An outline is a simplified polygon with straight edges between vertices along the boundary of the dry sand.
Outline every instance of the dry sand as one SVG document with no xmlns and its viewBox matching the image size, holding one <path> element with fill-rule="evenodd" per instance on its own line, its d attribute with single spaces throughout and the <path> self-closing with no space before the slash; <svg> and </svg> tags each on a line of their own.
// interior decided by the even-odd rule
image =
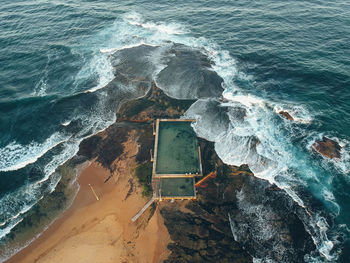
<svg viewBox="0 0 350 263">
<path fill-rule="evenodd" d="M 105 169 L 95 162 L 93 162 L 83 170 L 78 180 L 80 189 L 71 207 L 34 242 L 9 260 L 8 263 L 27 262 L 49 263 L 54 262 L 76 263 L 85 262 L 101 263 L 116 262 L 162 262 L 170 253 L 167 249 L 167 245 L 170 241 L 170 237 L 159 212 L 158 207 L 148 222 L 151 212 L 149 208 L 136 222 L 132 224 L 131 219 L 148 200 L 141 196 L 142 189 L 139 188 L 137 180 L 131 175 L 136 164 L 135 157 L 139 147 L 136 142 L 135 133 L 131 131 L 128 141 L 124 144 L 125 148 L 123 155 L 114 162 L 115 168 L 114 176 L 105 184 L 105 179 L 109 177 L 110 171 Z M 100 200 L 96 200 L 90 188 L 90 183 L 93 187 Z"/>
</svg>

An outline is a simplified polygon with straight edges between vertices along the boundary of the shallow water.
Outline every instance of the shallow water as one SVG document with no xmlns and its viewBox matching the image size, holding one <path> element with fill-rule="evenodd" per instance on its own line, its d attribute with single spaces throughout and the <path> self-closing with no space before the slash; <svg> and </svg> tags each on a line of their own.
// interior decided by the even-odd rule
<svg viewBox="0 0 350 263">
<path fill-rule="evenodd" d="M 175 122 L 168 121 L 164 122 L 160 122 L 159 125 L 157 157 L 156 172 L 158 174 L 175 174 L 200 173 L 200 168 L 198 145 L 196 134 L 194 133 L 190 122 Z"/>
<path fill-rule="evenodd" d="M 248 163 L 255 175 L 275 183 L 286 191 L 310 215 L 302 221 L 313 238 L 318 250 L 306 259 L 311 262 L 349 262 L 350 198 L 349 194 L 350 182 L 350 100 L 349 81 L 350 51 L 347 47 L 350 39 L 350 5 L 345 1 L 303 1 L 285 3 L 266 0 L 257 2 L 235 1 L 196 1 L 188 2 L 118 1 L 14 1 L 4 0 L 0 8 L 0 183 L 0 237 L 5 243 L 15 226 L 19 226 L 40 199 L 45 199 L 55 188 L 62 175 L 54 170 L 75 154 L 81 140 L 110 125 L 115 119 L 115 111 L 123 99 L 142 95 L 142 91 L 127 81 L 104 88 L 119 72 L 131 79 L 136 76 L 155 81 L 168 95 L 177 98 L 200 98 L 187 112 L 185 116 L 198 119 L 194 129 L 199 136 L 215 142 L 216 151 L 227 164 Z M 323 136 L 333 138 L 343 145 L 341 160 L 328 160 L 309 150 L 312 143 Z M 275 114 L 282 109 L 288 110 L 296 121 L 291 123 Z M 308 194 L 320 201 L 323 207 L 314 207 L 308 198 Z M 215 77 L 214 70 L 224 82 L 222 86 Z M 218 100 L 222 92 L 227 102 Z M 140 48 L 142 44 L 151 47 L 146 49 Z M 7 246 L 2 242 L 1 253 Z"/>
</svg>

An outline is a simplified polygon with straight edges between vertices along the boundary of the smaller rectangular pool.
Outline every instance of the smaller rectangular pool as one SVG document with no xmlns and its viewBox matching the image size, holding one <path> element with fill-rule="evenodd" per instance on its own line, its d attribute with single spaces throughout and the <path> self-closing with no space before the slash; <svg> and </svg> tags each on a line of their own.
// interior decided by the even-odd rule
<svg viewBox="0 0 350 263">
<path fill-rule="evenodd" d="M 188 198 L 192 197 L 195 198 L 194 182 L 194 178 L 190 178 L 185 177 L 181 178 L 164 178 L 160 179 L 160 189 L 161 197 L 164 198 Z"/>
</svg>

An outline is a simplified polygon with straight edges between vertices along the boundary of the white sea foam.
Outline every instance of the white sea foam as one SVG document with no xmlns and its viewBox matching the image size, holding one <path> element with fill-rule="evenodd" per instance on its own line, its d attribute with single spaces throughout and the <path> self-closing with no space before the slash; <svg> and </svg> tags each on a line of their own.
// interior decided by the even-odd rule
<svg viewBox="0 0 350 263">
<path fill-rule="evenodd" d="M 91 88 L 85 92 L 94 92 L 106 86 L 109 82 L 113 80 L 114 77 L 113 70 L 111 63 L 106 54 L 99 53 L 101 54 L 96 54 L 92 59 L 89 64 L 84 67 L 83 68 L 78 74 L 80 78 L 85 79 L 89 76 L 96 74 L 98 77 L 98 83 L 95 87 Z"/>
<path fill-rule="evenodd" d="M 106 86 L 114 78 L 113 69 L 109 58 L 109 54 L 122 50 L 130 48 L 137 47 L 142 45 L 157 46 L 161 43 L 163 44 L 169 34 L 176 33 L 171 30 L 173 28 L 171 25 L 161 24 L 158 25 L 150 23 L 140 24 L 142 28 L 141 30 L 135 26 L 141 18 L 136 13 L 132 15 L 130 14 L 125 16 L 123 22 L 119 21 L 115 22 L 112 27 L 106 29 L 98 34 L 98 41 L 93 45 L 90 48 L 101 51 L 94 55 L 92 59 L 88 60 L 77 75 L 75 81 L 75 85 L 78 86 L 87 79 L 97 75 L 98 79 L 98 84 L 92 88 L 85 91 L 86 92 L 94 92 Z M 149 36 L 149 30 L 152 29 L 153 35 Z M 161 63 L 155 63 L 158 67 Z M 165 33 L 161 35 L 156 33 Z M 144 39 L 147 35 L 147 41 Z"/>
<path fill-rule="evenodd" d="M 12 220 L 10 224 L 6 227 L 4 229 L 0 229 L 0 239 L 4 237 L 11 232 L 11 228 L 12 229 L 21 222 L 22 222 L 23 218 L 16 220 Z"/>
<path fill-rule="evenodd" d="M 229 127 L 228 122 L 223 119 L 221 115 L 218 107 L 219 103 L 214 99 L 200 99 L 195 102 L 188 110 L 184 115 L 184 118 L 191 119 L 196 119 L 197 121 L 192 125 L 195 131 L 199 137 L 205 138 L 210 141 L 217 141 L 220 137 L 225 135 Z"/>
<path fill-rule="evenodd" d="M 46 95 L 47 85 L 47 81 L 46 76 L 42 76 L 44 77 L 41 77 L 37 84 L 36 83 L 35 88 L 33 94 L 33 95 L 40 96 L 41 96 L 41 97 Z"/>
<path fill-rule="evenodd" d="M 271 259 L 262 258 L 264 259 L 254 258 L 253 256 L 253 263 L 275 263 L 275 261 Z"/>
<path fill-rule="evenodd" d="M 72 122 L 70 121 L 66 121 L 60 124 L 63 126 L 67 126 Z"/>
<path fill-rule="evenodd" d="M 56 146 L 66 140 L 65 136 L 57 132 L 56 132 L 47 139 L 42 143 L 32 142 L 26 145 L 22 145 L 14 141 L 4 147 L 0 149 L 0 171 L 8 171 L 17 170 L 35 162 L 48 151 Z"/>
<path fill-rule="evenodd" d="M 32 206 L 25 206 L 27 207 L 23 208 L 23 212 L 21 211 L 18 213 L 6 219 L 0 223 L 0 226 L 3 226 L 7 224 L 7 223 L 16 219 L 22 214 L 28 211 Z M 0 237 L 1 239 L 1 235 Z"/>
<path fill-rule="evenodd" d="M 235 78 L 251 81 L 252 78 L 238 72 L 235 61 L 227 51 L 222 51 L 218 46 L 204 38 L 197 39 L 186 36 L 181 36 L 169 33 L 166 40 L 184 44 L 200 50 L 216 63 L 211 67 L 224 79 L 223 85 L 226 89 L 222 96 L 231 102 L 221 104 L 222 106 L 233 107 L 243 107 L 246 111 L 246 116 L 243 121 L 229 114 L 230 124 L 226 125 L 220 124 L 213 118 L 208 117 L 204 102 L 198 101 L 186 112 L 185 116 L 194 118 L 198 121 L 193 125 L 196 132 L 199 136 L 215 142 L 215 148 L 221 159 L 226 163 L 238 165 L 247 163 L 256 176 L 267 180 L 285 190 L 301 207 L 306 208 L 304 201 L 292 187 L 307 184 L 302 177 L 297 177 L 294 172 L 289 171 L 289 167 L 296 168 L 295 163 L 299 163 L 308 180 L 319 181 L 317 174 L 312 168 L 308 168 L 309 164 L 301 159 L 294 159 L 294 154 L 287 143 L 289 141 L 275 126 L 273 116 L 281 110 L 286 110 L 292 115 L 296 123 L 308 124 L 312 122 L 313 118 L 309 111 L 303 106 L 297 106 L 290 103 L 278 103 L 266 100 L 240 90 L 235 83 Z M 332 241 L 328 240 L 326 232 L 320 229 L 316 225 L 312 235 L 318 236 L 315 242 L 319 251 L 331 259 L 330 250 L 325 249 Z M 126 20 L 132 25 L 140 26 L 144 22 L 140 15 L 133 14 Z M 164 40 L 160 34 L 150 36 L 152 42 L 159 44 Z M 333 203 L 332 195 L 328 193 L 326 198 Z M 322 188 L 327 194 L 327 186 Z"/>
<path fill-rule="evenodd" d="M 111 48 L 100 48 L 100 52 L 103 53 L 113 53 L 117 51 L 120 51 L 126 49 L 138 47 L 144 45 L 156 47 L 159 45 L 150 44 L 152 43 L 147 43 L 143 41 L 139 42 L 141 43 L 129 44 L 131 45 L 125 45 L 121 47 Z"/>
<path fill-rule="evenodd" d="M 16 254 L 19 251 L 23 249 L 29 245 L 35 240 L 43 234 L 49 227 L 49 226 L 53 224 L 57 218 L 53 220 L 40 231 L 42 232 L 37 233 L 32 239 L 28 240 L 19 247 L 13 247 L 10 249 L 3 251 L 2 252 L 0 256 L 0 261 L 3 262 L 7 260 L 12 256 Z M 71 199 L 71 201 L 67 206 L 68 209 L 72 204 L 74 199 L 77 194 L 80 187 L 79 184 L 76 187 L 74 194 Z M 10 227 L 9 226 L 8 233 L 1 233 L 0 231 L 0 239 L 8 234 L 15 225 Z M 75 177 L 71 184 L 72 186 L 72 184 L 76 183 L 78 176 L 80 172 L 78 172 Z M 39 201 L 44 198 L 43 197 L 42 195 L 38 200 Z M 24 219 L 22 219 L 16 224 L 18 224 Z"/>
<path fill-rule="evenodd" d="M 237 193 L 238 205 L 239 209 L 244 211 L 244 213 L 251 217 L 255 218 L 254 226 L 255 226 L 254 230 L 260 233 L 255 237 L 261 241 L 266 241 L 271 239 L 276 233 L 276 229 L 274 229 L 272 225 L 266 223 L 275 219 L 274 213 L 263 205 L 262 204 L 256 205 L 249 203 L 245 197 L 245 193 L 242 189 L 241 191 Z"/>
<path fill-rule="evenodd" d="M 161 46 L 170 41 L 183 44 L 200 51 L 206 55 L 214 62 L 211 68 L 223 78 L 225 91 L 222 96 L 230 102 L 223 103 L 221 107 L 228 107 L 228 123 L 222 123 L 213 117 L 207 117 L 206 102 L 198 101 L 186 112 L 184 116 L 194 118 L 198 121 L 192 125 L 199 136 L 215 142 L 215 149 L 222 160 L 229 164 L 239 165 L 243 163 L 247 163 L 256 176 L 267 180 L 283 189 L 304 209 L 307 205 L 295 190 L 295 186 L 307 185 L 309 181 L 322 184 L 318 177 L 318 170 L 311 167 L 305 155 L 300 152 L 294 153 L 293 142 L 281 131 L 290 129 L 288 122 L 280 123 L 275 123 L 275 115 L 281 110 L 287 110 L 296 121 L 292 123 L 310 124 L 314 117 L 305 107 L 288 102 L 279 103 L 264 99 L 258 96 L 247 93 L 239 88 L 235 82 L 236 78 L 242 81 L 253 81 L 252 77 L 238 71 L 235 60 L 230 56 L 229 52 L 220 49 L 215 43 L 204 38 L 194 38 L 182 33 L 188 32 L 181 27 L 179 32 L 173 30 L 174 26 L 164 23 L 155 23 L 151 21 L 146 21 L 139 13 L 130 13 L 124 16 L 124 22 L 127 22 L 122 39 L 131 39 L 128 43 L 135 44 L 143 41 L 153 45 Z M 327 230 L 323 231 L 316 224 L 314 230 L 309 232 L 319 241 L 315 241 L 317 249 L 331 259 L 330 250 L 324 250 L 332 240 L 327 239 Z M 246 117 L 238 119 L 236 115 L 236 108 L 245 108 Z M 320 186 L 321 191 L 327 192 L 328 184 Z M 326 202 L 333 202 L 332 195 L 328 193 Z M 300 174 L 295 173 L 295 169 L 299 169 Z M 136 35 L 137 40 L 132 39 Z"/>
<path fill-rule="evenodd" d="M 7 194 L 0 199 L 0 209 L 3 213 L 0 218 L 2 220 L 1 224 L 5 225 L 14 219 L 18 220 L 19 222 L 15 224 L 9 224 L 0 234 L 0 239 L 7 235 L 11 230 L 16 225 L 22 220 L 22 216 L 42 198 L 41 193 L 42 195 L 43 188 L 50 192 L 53 192 L 60 179 L 60 174 L 54 173 L 58 166 L 64 163 L 78 152 L 80 143 L 85 137 L 79 137 L 86 133 L 90 126 L 88 126 L 77 134 L 78 139 L 64 142 L 62 145 L 63 150 L 59 154 L 52 156 L 52 157 L 43 168 L 44 176 L 42 179 L 27 185 L 23 185 L 14 192 Z M 109 120 L 105 120 L 100 117 L 92 118 L 88 120 L 93 128 L 92 135 L 103 130 L 115 121 L 114 114 Z"/>
<path fill-rule="evenodd" d="M 328 222 L 327 224 L 326 219 L 318 214 L 317 214 L 309 220 L 309 224 L 306 228 L 306 229 L 310 234 L 319 252 L 323 255 L 326 260 L 330 261 L 335 260 L 337 259 L 337 255 L 332 253 L 331 252 L 334 246 L 335 242 L 328 239 L 327 234 L 329 227 Z M 318 232 L 317 236 L 316 234 L 311 232 L 316 230 Z"/>
<path fill-rule="evenodd" d="M 235 102 L 243 105 L 249 109 L 254 106 L 262 107 L 266 107 L 267 101 L 260 98 L 254 96 L 250 94 L 246 95 L 234 95 L 230 92 L 224 92 L 223 95 L 224 98 L 233 102 Z"/>
<path fill-rule="evenodd" d="M 188 32 L 184 27 L 177 23 L 164 23 L 160 22 L 156 23 L 149 21 L 150 22 L 145 21 L 141 15 L 139 13 L 133 12 L 134 13 L 129 13 L 124 16 L 124 20 L 131 24 L 131 25 L 138 26 L 142 27 L 149 30 L 156 31 L 162 33 L 179 35 L 184 34 Z"/>
<path fill-rule="evenodd" d="M 279 129 L 274 126 L 273 117 L 279 109 L 287 109 L 298 122 L 309 123 L 312 119 L 304 109 L 293 106 L 289 108 L 244 92 L 235 84 L 235 78 L 249 81 L 253 79 L 238 71 L 235 60 L 231 57 L 228 51 L 221 50 L 216 44 L 204 38 L 194 38 L 189 36 L 185 27 L 177 24 L 147 21 L 138 13 L 129 13 L 124 16 L 122 21 L 117 20 L 112 27 L 106 29 L 97 37 L 101 40 L 91 48 L 100 51 L 90 60 L 86 64 L 79 73 L 76 80 L 77 85 L 91 76 L 98 76 L 98 85 L 88 91 L 93 92 L 104 87 L 113 77 L 113 70 L 108 55 L 112 52 L 145 44 L 156 46 L 164 46 L 170 41 L 183 44 L 198 50 L 208 56 L 215 63 L 210 67 L 217 72 L 224 80 L 223 87 L 226 89 L 223 96 L 231 102 L 222 104 L 223 107 L 228 107 L 228 123 L 222 122 L 218 119 L 207 117 L 204 110 L 206 104 L 201 101 L 196 103 L 186 112 L 186 116 L 197 118 L 194 128 L 198 135 L 215 142 L 215 149 L 225 163 L 239 165 L 246 162 L 257 177 L 266 179 L 283 189 L 301 206 L 305 208 L 304 202 L 293 189 L 293 185 L 302 185 L 306 183 L 287 168 L 296 168 L 294 162 L 300 164 L 308 180 L 317 180 L 317 172 L 307 168 L 308 164 L 300 159 L 293 158 L 293 154 L 288 146 L 291 142 L 281 134 Z M 327 258 L 332 258 L 330 248 L 333 244 L 327 237 L 328 226 L 311 222 L 318 222 L 310 212 L 310 226 L 309 230 L 319 251 Z M 71 154 L 63 154 L 57 162 L 53 162 L 46 168 L 47 173 L 53 172 L 55 168 L 72 154 L 76 152 L 76 148 L 72 147 Z M 233 114 L 236 108 L 245 108 L 246 116 L 242 119 Z M 78 144 L 79 140 L 71 143 Z M 46 181 L 42 180 L 38 185 Z"/>
<path fill-rule="evenodd" d="M 0 209 L 2 212 L 1 216 L 2 224 L 7 226 L 5 228 L 0 230 L 0 239 L 6 236 L 11 230 L 13 228 L 19 223 L 23 220 L 22 215 L 28 211 L 36 204 L 39 199 L 41 195 L 39 187 L 32 184 L 28 185 L 24 185 L 19 188 L 14 192 L 8 193 L 1 197 L 0 202 Z"/>
<path fill-rule="evenodd" d="M 280 103 L 276 104 L 276 102 L 273 109 L 278 115 L 280 113 L 278 112 L 284 111 L 288 112 L 293 118 L 294 120 L 292 121 L 306 124 L 310 124 L 313 120 L 313 118 L 311 114 L 306 108 L 305 106 L 301 105 L 294 105 L 290 103 Z"/>
<path fill-rule="evenodd" d="M 35 185 L 41 185 L 42 183 L 47 181 L 52 174 L 53 174 L 57 167 L 64 163 L 70 158 L 78 152 L 79 148 L 79 142 L 74 142 L 70 141 L 72 142 L 65 142 L 63 146 L 63 150 L 57 155 L 53 156 L 51 160 L 45 165 L 43 171 L 45 175 L 44 177 L 36 182 L 35 181 Z M 50 188 L 54 189 L 56 185 L 55 185 Z"/>
<path fill-rule="evenodd" d="M 267 180 L 271 183 L 276 184 L 279 188 L 284 189 L 293 200 L 306 210 L 307 207 L 303 200 L 295 190 L 294 186 L 301 186 L 307 184 L 304 179 L 319 184 L 320 193 L 326 193 L 326 196 L 320 196 L 338 211 L 337 205 L 331 193 L 328 189 L 329 185 L 325 182 L 320 182 L 318 172 L 312 168 L 300 153 L 295 153 L 289 138 L 285 137 L 277 125 L 284 125 L 275 123 L 274 119 L 275 113 L 274 111 L 276 103 L 269 101 L 250 95 L 245 95 L 240 92 L 235 94 L 226 90 L 223 95 L 228 102 L 222 103 L 221 107 L 228 107 L 227 113 L 229 116 L 229 124 L 226 130 L 211 128 L 216 126 L 217 121 L 212 112 L 204 110 L 207 107 L 203 101 L 194 103 L 185 114 L 186 117 L 195 118 L 197 121 L 193 125 L 196 132 L 199 136 L 215 142 L 215 149 L 219 156 L 225 163 L 235 165 L 248 164 L 255 176 Z M 328 259 L 334 259 L 330 247 L 334 245 L 334 241 L 327 238 L 328 225 L 321 228 L 319 224 L 312 223 L 315 219 L 313 214 L 309 213 L 310 218 L 305 222 L 307 230 L 312 236 L 318 251 Z M 245 109 L 245 114 L 243 118 L 235 113 L 237 108 L 241 108 Z M 299 169 L 300 175 L 294 172 L 295 169 Z M 220 107 L 219 105 L 216 111 L 219 111 Z M 215 108 L 210 110 L 215 112 Z M 212 118 L 207 116 L 211 114 Z"/>
<path fill-rule="evenodd" d="M 116 118 L 114 113 L 104 114 L 97 109 L 90 116 L 79 116 L 86 125 L 86 126 L 72 137 L 63 136 L 57 132 L 50 137 L 50 143 L 42 144 L 53 146 L 51 147 L 47 147 L 47 150 L 57 146 L 60 153 L 46 157 L 42 171 L 44 175 L 42 178 L 37 181 L 24 185 L 12 192 L 5 195 L 0 198 L 0 211 L 2 211 L 0 218 L 1 226 L 6 226 L 1 231 L 0 239 L 7 235 L 16 224 L 10 223 L 11 222 L 21 221 L 24 214 L 42 198 L 42 193 L 46 191 L 53 192 L 60 179 L 60 175 L 54 171 L 59 166 L 64 163 L 78 152 L 80 142 L 85 138 L 101 131 L 113 123 L 114 123 Z M 52 141 L 57 141 L 57 144 L 52 143 Z M 57 138 L 63 139 L 59 141 Z M 104 97 L 102 93 L 101 97 Z"/>
<path fill-rule="evenodd" d="M 277 261 L 271 259 L 269 253 L 275 254 L 277 258 L 283 258 L 283 256 L 286 252 L 287 248 L 285 248 L 282 244 L 284 237 L 280 235 L 279 231 L 275 227 L 273 224 L 279 216 L 274 213 L 272 209 L 262 204 L 256 204 L 252 202 L 246 197 L 245 190 L 241 189 L 237 194 L 237 199 L 238 208 L 245 217 L 252 219 L 250 220 L 244 220 L 238 224 L 240 225 L 235 226 L 233 220 L 229 218 L 231 225 L 231 230 L 234 229 L 233 231 L 237 241 L 241 241 L 241 238 L 245 239 L 247 235 L 251 236 L 254 235 L 254 242 L 261 244 L 268 243 L 272 248 L 265 256 L 264 258 L 255 258 L 256 262 L 266 262 L 277 263 Z M 264 251 L 257 251 L 255 257 L 260 254 L 260 255 L 264 255 Z"/>
<path fill-rule="evenodd" d="M 134 12 L 128 13 L 122 18 L 127 25 L 122 24 L 118 25 L 125 28 L 122 32 L 122 40 L 128 39 L 128 41 L 122 41 L 123 45 L 118 44 L 115 48 L 120 48 L 126 45 L 134 44 L 138 43 L 146 38 L 146 43 L 153 45 L 164 45 L 170 41 L 176 43 L 180 43 L 198 50 L 209 57 L 208 58 L 214 62 L 211 66 L 212 70 L 216 71 L 224 79 L 224 83 L 228 85 L 234 85 L 233 80 L 237 73 L 236 64 L 235 60 L 230 55 L 228 51 L 220 49 L 217 44 L 203 37 L 197 38 L 192 37 L 185 33 L 189 32 L 184 25 L 179 24 L 159 22 L 155 23 L 151 21 L 146 21 L 141 14 Z M 135 43 L 135 35 L 139 37 Z"/>
</svg>

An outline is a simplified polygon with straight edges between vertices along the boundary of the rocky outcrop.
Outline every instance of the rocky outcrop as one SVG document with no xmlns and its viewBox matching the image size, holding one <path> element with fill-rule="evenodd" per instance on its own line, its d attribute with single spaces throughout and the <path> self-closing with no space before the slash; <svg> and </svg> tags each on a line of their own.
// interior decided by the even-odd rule
<svg viewBox="0 0 350 263">
<path fill-rule="evenodd" d="M 312 146 L 313 149 L 322 155 L 328 158 L 341 158 L 341 149 L 342 147 L 335 141 L 326 137 L 323 137 L 322 140 L 316 140 L 316 141 Z"/>
<path fill-rule="evenodd" d="M 115 79 L 127 86 L 131 83 L 135 86 L 144 85 L 154 80 L 154 73 L 159 70 L 159 65 L 165 65 L 157 74 L 156 79 L 158 84 L 166 94 L 172 97 L 186 100 L 190 99 L 205 98 L 220 97 L 223 91 L 222 84 L 223 80 L 215 71 L 211 70 L 212 61 L 200 51 L 182 44 L 169 42 L 168 48 L 158 46 L 142 45 L 117 51 L 111 55 L 112 65 L 114 69 Z M 158 60 L 160 52 L 162 55 L 162 60 Z"/>
<path fill-rule="evenodd" d="M 299 208 L 295 203 L 285 192 L 263 180 L 255 178 L 247 165 L 243 165 L 239 167 L 226 165 L 220 160 L 215 152 L 213 143 L 204 140 L 200 140 L 203 168 L 203 175 L 216 170 L 217 176 L 206 181 L 206 187 L 197 189 L 197 201 L 187 201 L 171 203 L 162 202 L 159 207 L 172 241 L 167 248 L 172 252 L 165 262 L 252 262 L 252 256 L 258 258 L 271 259 L 277 262 L 303 262 L 304 255 L 314 249 L 312 241 L 303 224 L 298 218 Z M 112 160 L 116 159 L 123 153 L 126 134 L 135 129 L 140 147 L 136 157 L 137 163 L 142 164 L 150 161 L 150 151 L 153 147 L 154 140 L 151 120 L 158 117 L 179 117 L 187 110 L 194 101 L 175 100 L 170 98 L 153 84 L 146 96 L 137 100 L 129 101 L 120 108 L 117 118 L 117 122 L 102 132 L 85 140 L 80 146 L 79 155 L 89 159 L 95 159 L 105 167 L 113 170 Z M 255 144 L 260 143 L 256 139 Z"/>
<path fill-rule="evenodd" d="M 212 143 L 201 141 L 204 174 L 216 168 L 217 174 L 216 179 L 208 179 L 206 188 L 198 188 L 197 202 L 188 202 L 183 210 L 171 204 L 162 207 L 161 211 L 173 243 L 168 246 L 172 253 L 166 262 L 252 262 L 252 257 L 270 259 L 274 262 L 303 262 L 303 257 L 315 248 L 311 239 L 298 217 L 300 207 L 283 191 L 265 181 L 254 177 L 246 164 L 239 167 L 225 165 L 217 156 Z"/>
<path fill-rule="evenodd" d="M 208 57 L 198 50 L 189 47 L 182 44 L 174 43 L 173 44 L 169 51 L 167 61 L 165 62 L 166 67 L 160 71 L 157 77 L 157 82 L 168 95 L 175 98 L 188 99 L 207 98 L 220 97 L 223 91 L 222 84 L 223 80 L 215 71 L 211 70 L 211 61 Z"/>
<path fill-rule="evenodd" d="M 222 198 L 223 193 L 216 186 L 222 179 L 222 173 L 226 172 L 237 175 L 241 172 L 236 173 L 225 169 L 222 162 L 218 159 L 213 147 L 213 144 L 202 140 L 201 145 L 202 157 L 206 159 L 203 163 L 203 170 L 204 174 L 214 170 L 218 163 L 221 168 L 218 169 L 219 179 L 208 179 L 209 187 L 198 190 L 197 201 L 188 201 L 185 205 L 185 209 L 179 209 L 179 206 L 171 203 L 165 204 L 161 204 L 161 212 L 166 226 L 173 242 L 168 247 L 171 252 L 171 254 L 165 262 L 237 262 L 241 263 L 252 262 L 252 258 L 239 243 L 235 241 L 230 228 L 229 218 L 227 212 L 224 208 L 227 204 Z M 235 194 L 235 185 L 227 185 L 227 196 L 234 198 Z M 244 170 L 245 166 L 240 170 L 244 174 L 252 174 Z"/>
<path fill-rule="evenodd" d="M 279 113 L 282 117 L 292 121 L 295 119 L 290 115 L 291 114 L 286 111 L 279 111 Z"/>
<path fill-rule="evenodd" d="M 252 258 L 248 255 L 234 239 L 230 231 L 229 223 L 225 217 L 220 218 L 210 214 L 196 202 L 189 202 L 187 207 L 194 213 L 185 213 L 175 207 L 167 206 L 161 209 L 161 213 L 165 220 L 165 224 L 171 237 L 174 242 L 169 244 L 168 248 L 172 253 L 165 262 L 225 262 L 252 262 Z"/>
</svg>

